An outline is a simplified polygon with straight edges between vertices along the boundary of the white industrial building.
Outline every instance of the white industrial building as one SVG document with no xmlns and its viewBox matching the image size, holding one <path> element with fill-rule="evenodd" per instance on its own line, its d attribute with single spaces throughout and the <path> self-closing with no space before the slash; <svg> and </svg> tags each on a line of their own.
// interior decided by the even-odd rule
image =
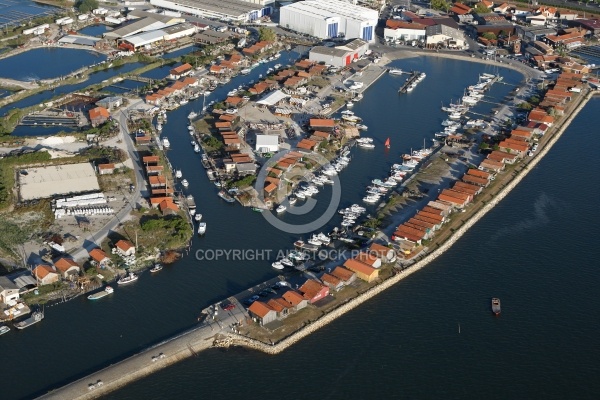
<svg viewBox="0 0 600 400">
<path fill-rule="evenodd" d="M 153 30 L 155 31 L 145 32 L 123 38 L 120 42 L 129 44 L 136 50 L 140 48 L 150 46 L 155 43 L 164 40 L 166 32 L 162 30 Z"/>
<path fill-rule="evenodd" d="M 45 32 L 45 30 L 49 28 L 49 24 L 44 24 L 31 28 L 30 28 L 23 30 L 23 34 L 26 35 L 32 34 L 39 35 Z"/>
<path fill-rule="evenodd" d="M 354 39 L 343 45 L 334 47 L 318 46 L 313 47 L 309 52 L 309 59 L 318 63 L 320 62 L 337 67 L 343 67 L 347 66 L 364 55 L 367 51 L 369 46 L 367 42 L 361 39 Z"/>
<path fill-rule="evenodd" d="M 258 19 L 263 16 L 271 14 L 274 0 L 253 0 L 249 1 L 235 0 L 150 0 L 150 4 L 159 8 L 176 11 L 201 17 L 213 18 L 225 21 L 248 22 Z"/>
<path fill-rule="evenodd" d="M 197 29 L 195 26 L 189 23 L 184 23 L 164 28 L 163 30 L 165 33 L 164 40 L 169 41 L 178 39 L 186 36 L 190 36 L 196 33 Z"/>
<path fill-rule="evenodd" d="M 279 135 L 256 135 L 256 144 L 255 148 L 257 152 L 262 153 L 271 153 L 279 151 Z"/>
<path fill-rule="evenodd" d="M 342 37 L 349 38 L 359 38 L 369 42 L 375 42 L 375 28 L 378 22 L 378 11 L 355 5 L 345 1 L 337 0 L 307 0 L 280 7 L 280 26 L 298 32 L 310 35 L 322 39 Z"/>
<path fill-rule="evenodd" d="M 415 40 L 420 41 L 425 40 L 426 36 L 426 26 L 414 23 L 402 22 L 398 22 L 394 24 L 394 27 L 384 27 L 384 39 L 393 42 L 402 40 L 403 41 L 410 41 Z"/>
</svg>

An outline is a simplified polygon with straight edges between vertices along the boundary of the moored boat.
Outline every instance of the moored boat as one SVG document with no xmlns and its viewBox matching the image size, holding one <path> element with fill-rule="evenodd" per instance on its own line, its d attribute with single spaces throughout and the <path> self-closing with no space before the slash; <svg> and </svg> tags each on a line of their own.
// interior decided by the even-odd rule
<svg viewBox="0 0 600 400">
<path fill-rule="evenodd" d="M 161 271 L 163 268 L 162 264 L 156 263 L 150 270 L 151 273 L 155 273 Z"/>
<path fill-rule="evenodd" d="M 121 278 L 116 282 L 120 285 L 122 285 L 132 283 L 138 280 L 138 276 L 134 273 L 133 272 L 129 272 L 129 274 Z"/>
<path fill-rule="evenodd" d="M 44 317 L 44 313 L 40 311 L 37 311 L 32 313 L 30 317 L 14 324 L 15 328 L 21 330 L 26 328 L 41 321 Z"/>
<path fill-rule="evenodd" d="M 272 267 L 278 270 L 280 270 L 284 269 L 284 268 L 283 264 L 279 261 L 276 261 L 272 263 Z"/>
<path fill-rule="evenodd" d="M 4 326 L 4 325 L 0 327 L 0 335 L 2 335 L 10 331 L 10 328 L 8 326 Z"/>
<path fill-rule="evenodd" d="M 87 298 L 90 300 L 97 300 L 109 295 L 110 293 L 111 295 L 114 291 L 113 287 L 107 286 L 106 285 L 105 289 L 97 293 L 89 295 Z"/>
<path fill-rule="evenodd" d="M 235 198 L 234 198 L 227 193 L 226 191 L 222 190 L 218 192 L 218 195 L 219 197 L 229 203 L 231 203 L 235 202 Z"/>
<path fill-rule="evenodd" d="M 205 222 L 200 222 L 199 225 L 198 230 L 198 234 L 200 235 L 204 235 L 206 231 L 207 226 Z"/>
<path fill-rule="evenodd" d="M 189 186 L 189 182 L 185 179 L 184 178 L 181 182 L 182 186 L 187 188 Z"/>
<path fill-rule="evenodd" d="M 284 213 L 282 212 L 286 211 L 287 207 L 283 205 L 279 205 L 276 209 L 276 212 L 279 213 Z"/>
</svg>

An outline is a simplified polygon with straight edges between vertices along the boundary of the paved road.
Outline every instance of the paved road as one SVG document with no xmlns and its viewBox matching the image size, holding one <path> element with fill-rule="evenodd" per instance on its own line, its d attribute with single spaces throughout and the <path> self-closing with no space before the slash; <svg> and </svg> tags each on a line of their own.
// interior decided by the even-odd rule
<svg viewBox="0 0 600 400">
<path fill-rule="evenodd" d="M 78 249 L 71 253 L 73 259 L 88 258 L 88 251 L 100 244 L 107 236 L 109 232 L 117 228 L 120 223 L 125 220 L 129 214 L 137 205 L 143 194 L 147 195 L 146 183 L 142 171 L 142 166 L 127 126 L 127 111 L 135 106 L 139 103 L 133 103 L 124 111 L 119 111 L 115 116 L 119 122 L 120 131 L 119 135 L 125 144 L 130 157 L 132 161 L 136 179 L 136 186 L 123 209 L 120 210 L 114 218 L 98 231 L 87 237 L 84 243 L 84 247 Z"/>
</svg>

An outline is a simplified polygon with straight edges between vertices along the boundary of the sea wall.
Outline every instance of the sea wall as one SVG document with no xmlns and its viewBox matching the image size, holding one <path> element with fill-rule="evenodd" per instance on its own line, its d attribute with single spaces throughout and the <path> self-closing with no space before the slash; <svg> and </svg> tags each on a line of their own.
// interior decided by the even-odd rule
<svg viewBox="0 0 600 400">
<path fill-rule="evenodd" d="M 312 323 L 306 326 L 275 345 L 271 345 L 236 334 L 227 334 L 226 338 L 215 342 L 215 346 L 222 347 L 233 345 L 242 346 L 262 351 L 268 354 L 278 354 L 305 337 L 321 328 L 370 299 L 421 269 L 451 248 L 467 231 L 489 212 L 515 188 L 543 158 L 560 138 L 566 129 L 595 93 L 589 92 L 580 98 L 579 103 L 574 110 L 554 131 L 549 141 L 544 145 L 542 150 L 525 165 L 517 174 L 499 193 L 458 229 L 454 232 L 452 236 L 438 248 L 408 268 L 391 277 L 380 284 L 370 289 Z"/>
</svg>

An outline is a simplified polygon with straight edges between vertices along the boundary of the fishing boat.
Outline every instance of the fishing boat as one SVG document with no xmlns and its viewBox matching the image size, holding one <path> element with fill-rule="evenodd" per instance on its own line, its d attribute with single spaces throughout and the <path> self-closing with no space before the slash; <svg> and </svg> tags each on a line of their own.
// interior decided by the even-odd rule
<svg viewBox="0 0 600 400">
<path fill-rule="evenodd" d="M 287 207 L 283 205 L 279 205 L 276 209 L 276 212 L 279 213 L 284 213 L 282 212 L 286 211 Z"/>
<path fill-rule="evenodd" d="M 206 231 L 207 225 L 205 222 L 200 222 L 199 224 L 198 231 L 198 235 L 204 235 Z"/>
<path fill-rule="evenodd" d="M 129 274 L 121 278 L 116 282 L 120 285 L 122 285 L 132 283 L 138 280 L 138 276 L 134 273 L 133 272 L 129 272 Z"/>
<path fill-rule="evenodd" d="M 181 182 L 182 186 L 186 188 L 189 186 L 189 181 L 188 183 L 187 179 L 183 179 Z"/>
<path fill-rule="evenodd" d="M 8 326 L 4 326 L 4 325 L 0 327 L 0 335 L 2 335 L 10 331 L 10 328 Z"/>
<path fill-rule="evenodd" d="M 163 268 L 162 264 L 156 263 L 150 270 L 151 273 L 155 273 L 161 271 Z"/>
<path fill-rule="evenodd" d="M 218 192 L 218 195 L 219 197 L 229 203 L 231 203 L 235 202 L 235 198 L 234 198 L 227 193 L 226 191 L 222 190 Z"/>
<path fill-rule="evenodd" d="M 114 291 L 113 287 L 107 286 L 106 285 L 105 289 L 97 293 L 89 295 L 87 298 L 90 300 L 97 300 L 109 295 L 110 293 L 111 295 Z"/>
<path fill-rule="evenodd" d="M 491 303 L 492 308 L 492 312 L 496 315 L 499 315 L 501 312 L 501 303 L 499 298 L 492 298 Z"/>
<path fill-rule="evenodd" d="M 194 216 L 195 221 L 199 222 L 199 220 L 200 222 L 202 218 L 202 214 L 198 213 L 197 212 Z"/>
<path fill-rule="evenodd" d="M 14 324 L 15 328 L 21 330 L 26 328 L 41 321 L 44 317 L 44 313 L 41 311 L 37 311 L 32 313 L 30 317 Z"/>
<path fill-rule="evenodd" d="M 389 149 L 391 147 L 390 142 L 390 138 L 388 137 L 385 142 L 385 147 Z"/>
</svg>

